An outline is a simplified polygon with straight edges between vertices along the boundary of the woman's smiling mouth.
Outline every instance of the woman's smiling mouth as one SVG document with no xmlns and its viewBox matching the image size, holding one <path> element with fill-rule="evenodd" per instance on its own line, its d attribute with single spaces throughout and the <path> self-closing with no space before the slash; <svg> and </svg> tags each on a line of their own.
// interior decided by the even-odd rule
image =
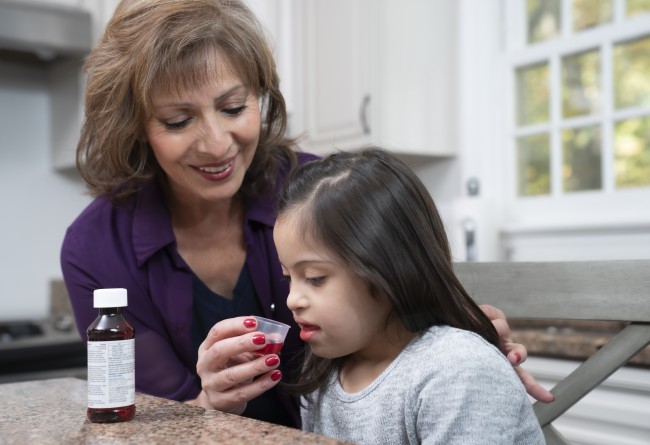
<svg viewBox="0 0 650 445">
<path fill-rule="evenodd" d="M 234 157 L 228 161 L 220 164 L 205 165 L 199 166 L 192 166 L 193 169 L 201 174 L 201 176 L 209 180 L 221 180 L 226 178 L 230 176 L 233 171 L 233 166 L 235 161 Z"/>
</svg>

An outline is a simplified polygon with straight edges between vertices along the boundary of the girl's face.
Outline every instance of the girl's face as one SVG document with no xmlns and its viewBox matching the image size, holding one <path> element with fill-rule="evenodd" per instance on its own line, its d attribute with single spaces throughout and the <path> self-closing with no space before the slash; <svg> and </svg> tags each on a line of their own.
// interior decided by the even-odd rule
<svg viewBox="0 0 650 445">
<path fill-rule="evenodd" d="M 198 89 L 178 95 L 157 89 L 152 96 L 154 111 L 152 117 L 145 125 L 145 135 L 159 164 L 167 175 L 174 198 L 188 203 L 206 201 L 212 202 L 230 200 L 239 189 L 257 148 L 261 126 L 260 108 L 257 95 L 246 87 L 238 76 L 224 64 L 217 64 L 215 80 Z"/>
<path fill-rule="evenodd" d="M 289 212 L 276 221 L 274 232 L 274 239 L 282 266 L 283 274 L 290 279 L 290 292 L 287 299 L 287 304 L 301 330 L 300 335 L 301 339 L 309 344 L 315 355 L 326 358 L 333 358 L 351 355 L 377 360 L 382 360 L 387 351 L 386 336 L 386 322 L 391 309 L 390 301 L 382 295 L 374 296 L 370 294 L 367 281 L 356 275 L 335 256 L 320 246 L 305 241 L 299 226 L 300 217 L 295 217 L 294 212 Z"/>
</svg>

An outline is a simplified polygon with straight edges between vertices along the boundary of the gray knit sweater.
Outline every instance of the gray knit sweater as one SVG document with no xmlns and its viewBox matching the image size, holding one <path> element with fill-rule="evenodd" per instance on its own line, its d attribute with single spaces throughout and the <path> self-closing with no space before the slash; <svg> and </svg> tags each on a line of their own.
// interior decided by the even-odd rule
<svg viewBox="0 0 650 445">
<path fill-rule="evenodd" d="M 384 444 L 482 444 L 497 445 L 518 444 L 533 445 L 546 443 L 525 390 L 511 365 L 498 350 L 476 334 L 446 326 L 436 326 L 413 339 L 401 353 L 377 379 L 362 391 L 348 394 L 340 387 L 338 375 L 334 375 L 328 389 L 314 399 L 319 402 L 301 409 L 304 430 L 358 443 L 371 445 Z"/>
</svg>

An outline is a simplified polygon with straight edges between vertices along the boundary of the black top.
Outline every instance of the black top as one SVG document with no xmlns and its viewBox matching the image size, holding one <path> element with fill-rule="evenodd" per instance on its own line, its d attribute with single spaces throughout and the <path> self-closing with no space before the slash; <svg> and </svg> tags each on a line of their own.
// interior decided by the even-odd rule
<svg viewBox="0 0 650 445">
<path fill-rule="evenodd" d="M 228 299 L 213 292 L 193 273 L 193 307 L 192 336 L 196 358 L 198 359 L 198 349 L 213 325 L 224 319 L 240 316 L 253 315 L 262 315 L 262 310 L 256 297 L 255 292 L 248 269 L 245 265 L 241 272 L 233 292 L 233 299 Z M 289 414 L 284 410 L 278 396 L 278 390 L 277 386 L 248 402 L 243 416 L 283 425 L 296 427 Z"/>
</svg>

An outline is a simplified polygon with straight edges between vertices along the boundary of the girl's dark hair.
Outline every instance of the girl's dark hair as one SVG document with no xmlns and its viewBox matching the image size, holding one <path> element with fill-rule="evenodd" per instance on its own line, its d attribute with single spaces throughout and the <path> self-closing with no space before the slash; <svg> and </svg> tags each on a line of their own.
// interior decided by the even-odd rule
<svg viewBox="0 0 650 445">
<path fill-rule="evenodd" d="M 388 296 L 393 306 L 391 317 L 397 317 L 410 332 L 421 332 L 434 325 L 447 325 L 475 332 L 497 347 L 499 342 L 498 335 L 492 323 L 465 290 L 454 272 L 451 253 L 443 224 L 431 196 L 414 172 L 395 156 L 379 148 L 370 148 L 356 153 L 340 152 L 302 166 L 293 171 L 283 190 L 278 206 L 278 219 L 291 210 L 297 209 L 304 236 L 318 243 L 335 255 L 357 275 L 367 280 L 372 295 L 383 293 Z M 325 386 L 344 358 L 331 360 L 315 356 L 307 347 L 302 373 L 292 385 L 286 385 L 291 392 L 305 395 Z"/>
<path fill-rule="evenodd" d="M 239 194 L 245 198 L 272 190 L 279 166 L 288 160 L 295 165 L 295 141 L 285 136 L 287 118 L 285 102 L 281 92 L 273 51 L 263 27 L 243 0 L 122 0 L 108 24 L 105 33 L 86 60 L 87 86 L 85 100 L 85 116 L 77 149 L 77 167 L 92 196 L 106 195 L 115 202 L 125 199 L 137 192 L 143 182 L 161 171 L 148 144 L 142 138 L 144 124 L 152 114 L 151 93 L 156 89 L 177 93 L 202 86 L 216 78 L 215 64 L 223 63 L 239 75 L 243 83 L 261 99 L 263 119 L 258 147 Z"/>
</svg>

